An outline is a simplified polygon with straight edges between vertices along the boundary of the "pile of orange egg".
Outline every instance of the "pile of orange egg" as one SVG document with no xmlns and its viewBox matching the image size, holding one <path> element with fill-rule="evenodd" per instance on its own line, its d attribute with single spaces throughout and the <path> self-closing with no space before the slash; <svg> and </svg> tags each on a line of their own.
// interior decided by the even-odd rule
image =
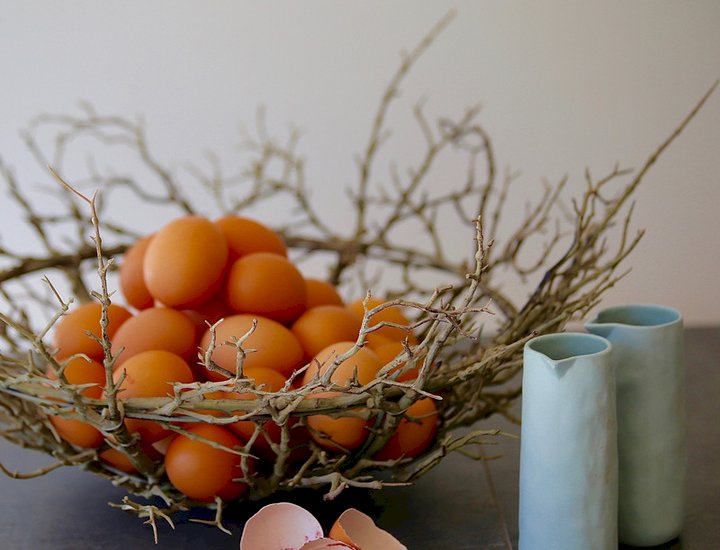
<svg viewBox="0 0 720 550">
<path fill-rule="evenodd" d="M 241 345 L 248 352 L 243 359 L 243 374 L 258 390 L 280 392 L 297 369 L 308 367 L 291 381 L 295 384 L 306 384 L 356 342 L 365 310 L 361 299 L 345 305 L 336 288 L 324 281 L 305 277 L 288 258 L 286 245 L 278 234 L 255 220 L 231 215 L 213 221 L 196 215 L 174 219 L 152 235 L 139 239 L 120 261 L 119 286 L 128 307 L 114 303 L 109 307 L 107 333 L 115 360 L 113 375 L 119 387 L 118 399 L 173 396 L 173 384 L 224 380 L 237 371 L 237 340 L 256 327 Z M 163 462 L 169 481 L 189 498 L 201 501 L 238 498 L 248 489 L 241 479 L 241 456 L 226 449 L 242 449 L 257 430 L 253 421 L 218 424 L 203 422 L 184 424 L 184 434 L 147 419 L 127 418 L 124 422 L 150 457 Z M 105 384 L 104 353 L 99 341 L 101 304 L 89 303 L 70 310 L 58 323 L 53 334 L 57 360 L 66 366 L 63 372 L 68 383 L 89 385 L 82 392 L 89 398 L 101 399 Z M 298 460 L 307 455 L 310 439 L 330 452 L 348 452 L 361 446 L 369 434 L 369 421 L 361 418 L 314 415 L 292 425 L 291 445 L 298 448 L 290 457 Z M 415 342 L 410 328 L 384 327 L 368 334 L 366 345 L 336 368 L 331 380 L 338 386 L 347 385 L 355 376 L 361 385 L 371 382 L 383 366 L 403 351 L 403 341 Z M 431 399 L 422 399 L 409 408 L 387 445 L 376 454 L 378 461 L 417 456 L 431 444 L 437 429 L 437 409 Z M 74 446 L 100 449 L 99 458 L 112 467 L 131 474 L 135 469 L 127 457 L 107 443 L 106 436 L 87 423 L 57 414 L 49 418 L 60 437 Z M 254 472 L 272 466 L 281 429 L 272 420 L 263 423 L 261 436 L 256 436 L 250 453 L 258 458 L 244 462 L 244 472 Z M 384 321 L 408 327 L 409 321 L 398 307 L 388 307 L 372 317 L 370 325 Z M 222 319 L 215 329 L 216 340 L 211 360 L 224 371 L 206 369 L 201 359 L 211 342 L 210 326 Z M 205 394 L 205 399 L 254 399 L 254 394 L 222 391 Z M 398 380 L 411 380 L 415 374 L 412 370 L 399 374 Z M 367 305 L 370 309 L 384 302 L 373 297 Z"/>
</svg>

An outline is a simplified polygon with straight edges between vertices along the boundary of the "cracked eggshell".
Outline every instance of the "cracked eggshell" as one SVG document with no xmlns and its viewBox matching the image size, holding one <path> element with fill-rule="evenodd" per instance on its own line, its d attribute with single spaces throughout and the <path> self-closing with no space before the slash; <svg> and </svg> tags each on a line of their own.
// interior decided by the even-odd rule
<svg viewBox="0 0 720 550">
<path fill-rule="evenodd" d="M 354 508 L 350 508 L 341 514 L 330 531 L 330 537 L 360 550 L 374 550 L 378 549 L 389 550 L 407 550 L 407 547 L 402 544 L 390 534 L 376 526 L 374 522 L 370 517 Z"/>
<path fill-rule="evenodd" d="M 321 538 L 309 542 L 302 546 L 300 550 L 338 550 L 347 549 L 354 550 L 353 547 L 346 544 L 337 540 L 328 538 Z"/>
<path fill-rule="evenodd" d="M 307 543 L 323 537 L 322 527 L 313 515 L 301 507 L 290 503 L 275 503 L 263 507 L 246 522 L 240 542 L 240 550 L 299 550 Z"/>
</svg>

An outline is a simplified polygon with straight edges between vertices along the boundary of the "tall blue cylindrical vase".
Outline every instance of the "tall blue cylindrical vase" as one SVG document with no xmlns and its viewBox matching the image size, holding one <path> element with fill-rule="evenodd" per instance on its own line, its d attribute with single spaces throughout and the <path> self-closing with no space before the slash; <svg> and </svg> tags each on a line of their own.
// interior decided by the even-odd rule
<svg viewBox="0 0 720 550">
<path fill-rule="evenodd" d="M 684 519 L 686 450 L 685 401 L 685 373 L 683 361 L 683 323 L 681 314 L 674 309 L 656 305 L 625 305 L 602 310 L 594 321 L 586 325 L 587 331 L 606 338 L 613 344 L 612 358 L 616 379 L 619 449 L 619 482 L 618 525 L 620 542 L 635 546 L 650 546 L 662 544 L 679 536 Z"/>
<path fill-rule="evenodd" d="M 520 467 L 519 546 L 521 550 L 617 550 L 617 445 L 615 387 L 611 361 L 611 345 L 606 339 L 591 334 L 561 333 L 536 337 L 525 344 L 524 356 Z"/>
</svg>

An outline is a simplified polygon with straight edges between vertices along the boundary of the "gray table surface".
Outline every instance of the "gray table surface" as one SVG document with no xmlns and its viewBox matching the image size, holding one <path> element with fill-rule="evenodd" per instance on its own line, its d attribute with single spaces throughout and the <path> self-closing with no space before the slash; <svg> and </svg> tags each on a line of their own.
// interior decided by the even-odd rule
<svg viewBox="0 0 720 550">
<path fill-rule="evenodd" d="M 497 549 L 517 547 L 517 507 L 519 440 L 501 437 L 496 446 L 488 447 L 488 454 L 502 454 L 502 458 L 481 464 L 459 455 L 449 456 L 434 470 L 411 487 L 372 492 L 346 491 L 337 501 L 325 502 L 315 493 L 293 496 L 293 500 L 311 510 L 327 528 L 344 509 L 351 507 L 362 509 L 412 549 Z M 168 526 L 161 526 L 159 544 L 154 545 L 150 528 L 134 517 L 107 506 L 108 501 L 119 502 L 125 493 L 104 480 L 75 468 L 63 468 L 43 477 L 29 480 L 14 480 L 0 475 L 0 549 L 9 550 L 52 548 L 56 550 L 170 548 L 237 548 L 243 523 L 261 504 L 247 503 L 234 506 L 228 513 L 227 524 L 233 535 L 226 535 L 214 528 L 188 523 L 179 517 L 174 533 Z M 720 353 L 720 331 L 720 327 L 691 329 L 686 334 L 689 442 L 688 508 L 684 535 L 671 547 L 692 550 L 720 550 Z M 0 444 L 0 460 L 9 468 L 28 471 L 47 463 L 47 458 L 37 453 L 17 448 L 2 440 Z M 481 428 L 501 428 L 517 435 L 519 428 L 494 417 L 477 426 Z"/>
</svg>

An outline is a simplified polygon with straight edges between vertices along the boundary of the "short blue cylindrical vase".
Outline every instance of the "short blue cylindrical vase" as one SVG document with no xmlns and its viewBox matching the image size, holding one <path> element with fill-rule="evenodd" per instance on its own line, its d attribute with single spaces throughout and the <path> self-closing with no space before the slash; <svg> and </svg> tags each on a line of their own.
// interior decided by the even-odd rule
<svg viewBox="0 0 720 550">
<path fill-rule="evenodd" d="M 683 360 L 683 322 L 681 314 L 675 309 L 657 305 L 625 305 L 602 310 L 592 322 L 586 325 L 587 331 L 610 340 L 613 349 L 612 358 L 616 380 L 618 427 L 619 475 L 618 530 L 620 542 L 634 546 L 653 546 L 665 543 L 679 536 L 682 529 L 685 507 L 686 432 L 685 417 L 685 372 Z"/>
<path fill-rule="evenodd" d="M 520 465 L 519 544 L 520 550 L 617 550 L 617 435 L 614 379 L 611 360 L 611 344 L 604 338 L 589 334 L 573 333 L 559 333 L 536 337 L 525 343 L 524 354 Z"/>
</svg>

